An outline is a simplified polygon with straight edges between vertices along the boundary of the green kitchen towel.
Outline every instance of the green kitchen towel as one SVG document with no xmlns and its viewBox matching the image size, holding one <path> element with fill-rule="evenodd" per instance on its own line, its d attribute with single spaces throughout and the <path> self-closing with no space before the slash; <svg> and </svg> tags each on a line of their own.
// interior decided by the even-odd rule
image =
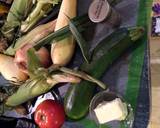
<svg viewBox="0 0 160 128">
<path fill-rule="evenodd" d="M 140 44 L 137 48 L 137 45 L 135 49 L 133 46 L 133 48 L 130 61 L 129 64 L 128 77 L 128 81 L 126 89 L 125 98 L 127 102 L 131 104 L 134 110 L 135 110 L 137 102 L 138 94 L 140 86 L 141 76 L 142 72 L 142 68 L 144 60 L 144 56 L 147 43 L 147 27 L 149 22 L 149 18 L 152 2 L 152 0 L 139 0 L 139 7 L 137 21 L 137 26 L 144 26 L 146 32 L 145 33 L 144 37 L 140 40 L 138 41 L 141 41 L 141 46 Z M 97 126 L 96 123 L 88 119 L 84 119 L 80 122 L 84 125 L 84 128 L 110 128 L 110 127 L 105 125 Z M 121 124 L 120 128 L 124 128 L 126 127 L 122 124 Z"/>
<path fill-rule="evenodd" d="M 145 29 L 145 34 L 143 38 L 139 40 L 141 43 L 142 44 L 135 48 L 133 48 L 133 49 L 130 62 L 129 61 L 128 81 L 127 88 L 125 96 L 125 98 L 127 101 L 127 102 L 131 104 L 135 111 L 135 108 L 137 103 L 137 99 L 140 86 L 141 77 L 142 71 L 142 66 L 143 66 L 145 50 L 147 45 L 147 33 L 149 20 L 151 7 L 152 3 L 152 0 L 140 0 L 139 4 L 139 8 L 137 22 L 137 26 L 143 26 Z"/>
</svg>

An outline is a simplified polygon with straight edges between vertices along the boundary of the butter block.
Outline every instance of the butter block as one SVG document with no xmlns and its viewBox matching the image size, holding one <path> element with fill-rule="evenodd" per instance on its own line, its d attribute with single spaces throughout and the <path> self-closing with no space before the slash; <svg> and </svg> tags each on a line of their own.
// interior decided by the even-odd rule
<svg viewBox="0 0 160 128">
<path fill-rule="evenodd" d="M 98 120 L 100 124 L 103 124 L 114 120 L 118 120 L 120 121 L 125 119 L 128 113 L 127 109 L 127 105 L 126 104 L 122 102 L 120 98 L 116 98 L 115 100 L 109 102 L 105 101 L 98 105 L 94 110 L 95 113 Z"/>
</svg>

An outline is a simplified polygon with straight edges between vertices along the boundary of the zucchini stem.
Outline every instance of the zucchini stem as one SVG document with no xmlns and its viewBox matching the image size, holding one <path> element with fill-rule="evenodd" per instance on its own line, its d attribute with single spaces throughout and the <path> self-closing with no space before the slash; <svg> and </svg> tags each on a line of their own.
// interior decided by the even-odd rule
<svg viewBox="0 0 160 128">
<path fill-rule="evenodd" d="M 130 27 L 132 28 L 128 28 L 129 34 L 130 37 L 132 41 L 136 41 L 137 40 L 143 35 L 145 30 L 144 29 L 143 27 L 134 27 L 136 28 Z"/>
</svg>

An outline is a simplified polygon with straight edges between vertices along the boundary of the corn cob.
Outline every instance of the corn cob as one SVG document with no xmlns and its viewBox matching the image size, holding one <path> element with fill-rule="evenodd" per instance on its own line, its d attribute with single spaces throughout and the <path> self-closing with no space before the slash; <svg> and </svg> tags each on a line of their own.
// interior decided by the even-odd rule
<svg viewBox="0 0 160 128">
<path fill-rule="evenodd" d="M 66 37 L 66 38 L 62 40 L 57 43 L 52 44 L 51 51 L 51 57 L 54 65 L 64 66 L 65 65 L 69 62 L 74 52 L 75 44 L 75 42 L 72 36 L 70 36 Z M 56 31 L 60 29 L 69 24 L 69 18 L 68 20 L 67 16 L 71 18 L 75 17 L 76 15 L 76 11 L 77 1 L 75 0 L 63 0 L 61 5 L 59 14 L 58 16 L 56 25 L 55 30 Z"/>
<path fill-rule="evenodd" d="M 42 94 L 47 92 L 57 84 L 60 83 L 64 83 L 68 82 L 73 83 L 79 83 L 81 80 L 81 78 L 88 81 L 98 84 L 100 87 L 105 88 L 106 88 L 106 85 L 100 81 L 84 73 L 85 72 L 76 71 L 66 68 L 61 67 L 56 70 L 54 68 L 47 70 L 41 68 L 37 70 L 35 77 L 31 77 L 33 78 L 28 80 L 22 85 L 21 85 L 17 92 L 10 96 L 9 96 L 5 102 L 5 106 L 6 105 L 10 107 L 14 107 L 19 105 L 29 100 Z M 57 72 L 54 72 L 55 71 Z"/>
<path fill-rule="evenodd" d="M 64 82 L 62 80 L 64 80 L 68 82 L 75 82 L 77 80 L 73 78 L 69 78 L 69 79 L 67 78 L 69 77 L 63 74 L 55 74 L 57 75 L 53 78 L 55 79 L 47 78 L 44 76 L 43 75 L 38 77 L 39 78 L 36 78 L 32 80 L 27 81 L 25 84 L 21 85 L 17 92 L 12 95 L 13 96 L 8 97 L 8 98 L 5 103 L 7 106 L 14 107 L 19 105 L 35 97 L 47 92 L 54 86 L 58 83 L 60 83 L 58 79 L 63 77 L 64 78 L 60 80 L 62 81 L 60 82 Z M 78 81 L 79 83 L 79 78 Z M 68 81 L 66 80 L 68 79 Z"/>
</svg>

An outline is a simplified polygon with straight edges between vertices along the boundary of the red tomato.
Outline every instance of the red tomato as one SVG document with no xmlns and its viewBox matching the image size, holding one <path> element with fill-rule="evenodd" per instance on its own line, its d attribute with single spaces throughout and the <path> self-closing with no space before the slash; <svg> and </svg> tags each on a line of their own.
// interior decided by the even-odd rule
<svg viewBox="0 0 160 128">
<path fill-rule="evenodd" d="M 58 101 L 50 100 L 46 100 L 41 103 L 40 103 L 36 109 L 34 116 L 35 121 L 40 128 L 60 128 L 63 124 L 65 120 L 65 113 L 62 105 L 57 102 Z"/>
</svg>

